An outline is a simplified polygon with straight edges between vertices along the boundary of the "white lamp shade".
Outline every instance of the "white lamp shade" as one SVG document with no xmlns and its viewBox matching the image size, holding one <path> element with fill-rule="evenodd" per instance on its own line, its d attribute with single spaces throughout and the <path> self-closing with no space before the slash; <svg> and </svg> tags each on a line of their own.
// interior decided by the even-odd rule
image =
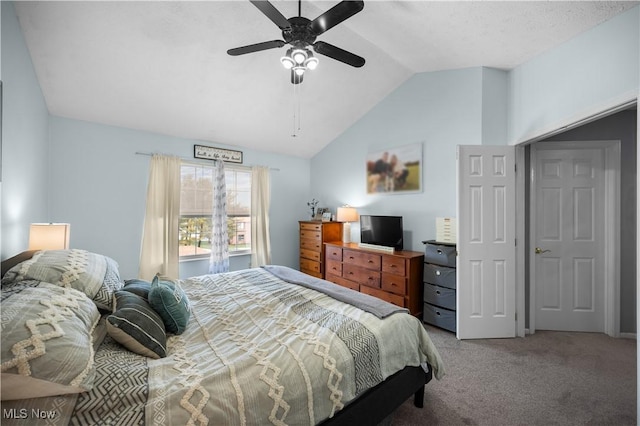
<svg viewBox="0 0 640 426">
<path fill-rule="evenodd" d="M 336 218 L 338 222 L 354 222 L 358 220 L 358 215 L 357 210 L 353 207 L 346 206 L 342 207 L 337 207 L 337 216 Z"/>
<path fill-rule="evenodd" d="M 29 244 L 29 250 L 54 250 L 67 249 L 69 248 L 70 224 L 66 223 L 35 223 L 30 225 Z"/>
</svg>

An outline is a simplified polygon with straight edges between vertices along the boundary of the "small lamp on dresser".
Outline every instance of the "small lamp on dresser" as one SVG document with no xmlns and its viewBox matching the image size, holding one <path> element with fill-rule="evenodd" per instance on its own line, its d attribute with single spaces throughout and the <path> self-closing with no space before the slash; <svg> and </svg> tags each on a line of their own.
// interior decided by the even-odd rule
<svg viewBox="0 0 640 426">
<path fill-rule="evenodd" d="M 54 250 L 69 249 L 70 223 L 34 223 L 30 225 L 29 244 L 29 250 Z"/>
<path fill-rule="evenodd" d="M 343 235 L 342 240 L 345 244 L 351 242 L 351 235 L 350 222 L 354 222 L 358 220 L 358 215 L 357 210 L 353 207 L 346 205 L 345 206 L 337 208 L 337 215 L 336 220 L 339 222 L 343 222 Z"/>
</svg>

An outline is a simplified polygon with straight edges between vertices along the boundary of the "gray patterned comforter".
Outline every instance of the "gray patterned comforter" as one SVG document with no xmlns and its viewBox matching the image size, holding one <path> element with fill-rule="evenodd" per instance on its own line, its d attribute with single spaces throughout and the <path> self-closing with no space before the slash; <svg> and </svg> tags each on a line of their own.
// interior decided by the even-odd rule
<svg viewBox="0 0 640 426">
<path fill-rule="evenodd" d="M 196 425 L 292 425 L 315 424 L 335 414 L 360 394 L 406 366 L 431 365 L 437 379 L 444 373 L 440 357 L 419 320 L 405 313 L 393 314 L 382 320 L 369 313 L 314 290 L 284 281 L 264 269 L 259 268 L 221 274 L 202 276 L 180 281 L 192 304 L 192 315 L 187 329 L 182 335 L 169 337 L 167 358 L 152 360 L 132 353 L 121 347 L 107 336 L 95 354 L 97 374 L 94 390 L 81 394 L 21 401 L 3 401 L 3 424 L 41 424 Z M 26 413 L 28 423 L 15 414 Z M 48 419 L 37 419 L 35 413 L 40 413 Z"/>
</svg>

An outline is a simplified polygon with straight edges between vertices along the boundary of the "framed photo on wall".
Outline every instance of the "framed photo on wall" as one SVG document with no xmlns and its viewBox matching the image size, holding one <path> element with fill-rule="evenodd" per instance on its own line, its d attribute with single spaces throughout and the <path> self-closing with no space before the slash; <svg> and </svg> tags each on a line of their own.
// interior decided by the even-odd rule
<svg viewBox="0 0 640 426">
<path fill-rule="evenodd" d="M 413 193 L 422 191 L 422 142 L 413 144 L 390 148 L 374 152 L 367 155 L 366 164 L 367 194 L 392 194 Z"/>
</svg>

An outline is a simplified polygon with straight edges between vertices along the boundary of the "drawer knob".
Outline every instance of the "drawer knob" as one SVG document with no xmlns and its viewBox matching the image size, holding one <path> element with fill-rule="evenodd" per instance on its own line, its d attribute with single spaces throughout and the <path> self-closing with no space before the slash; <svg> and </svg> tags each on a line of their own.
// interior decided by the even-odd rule
<svg viewBox="0 0 640 426">
<path fill-rule="evenodd" d="M 440 295 L 441 293 L 438 289 L 436 292 L 437 295 Z"/>
<path fill-rule="evenodd" d="M 437 276 L 440 276 L 441 274 L 442 273 L 438 270 L 436 270 L 435 273 Z"/>
<path fill-rule="evenodd" d="M 442 314 L 438 311 L 436 311 L 436 315 L 440 316 Z"/>
</svg>

